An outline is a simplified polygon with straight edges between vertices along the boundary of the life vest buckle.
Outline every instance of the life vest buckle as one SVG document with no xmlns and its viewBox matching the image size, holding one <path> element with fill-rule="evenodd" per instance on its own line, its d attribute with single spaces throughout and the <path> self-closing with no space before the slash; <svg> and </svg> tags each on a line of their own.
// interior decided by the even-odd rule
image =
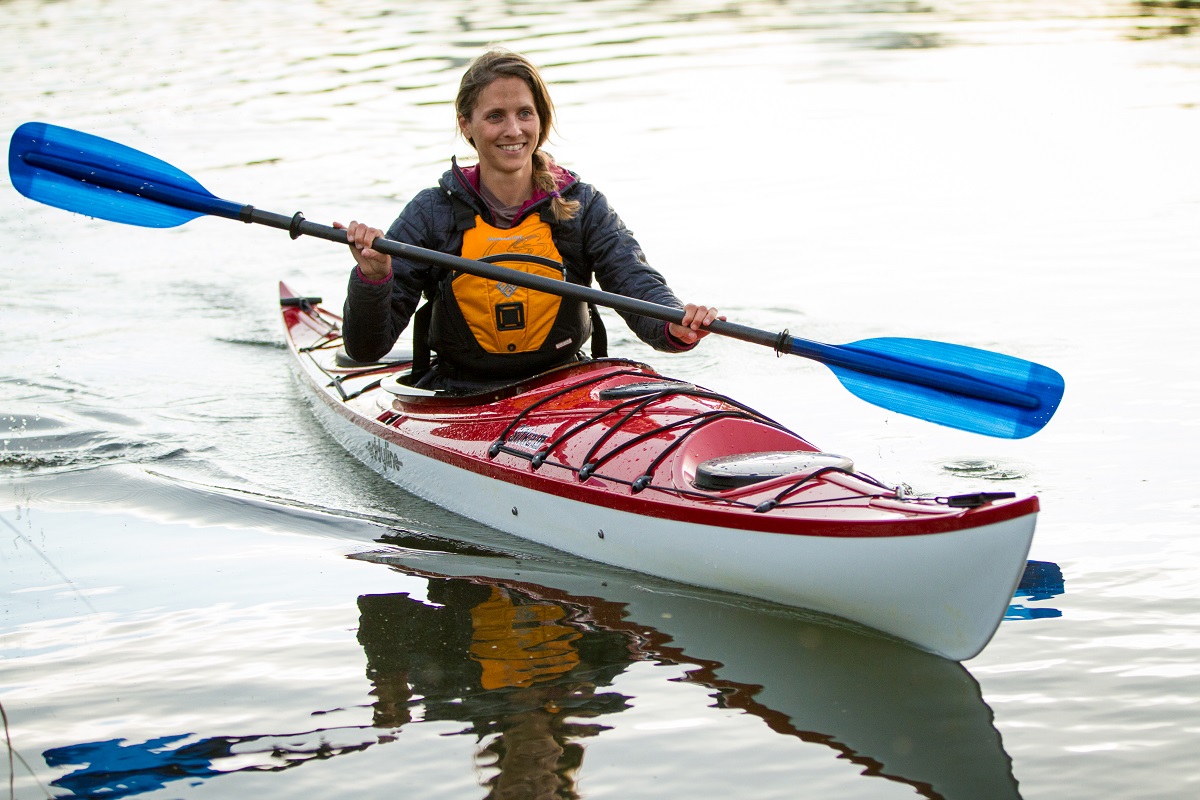
<svg viewBox="0 0 1200 800">
<path fill-rule="evenodd" d="M 495 307 L 496 329 L 502 331 L 520 330 L 525 328 L 525 315 L 524 304 L 519 302 L 497 304 Z"/>
</svg>

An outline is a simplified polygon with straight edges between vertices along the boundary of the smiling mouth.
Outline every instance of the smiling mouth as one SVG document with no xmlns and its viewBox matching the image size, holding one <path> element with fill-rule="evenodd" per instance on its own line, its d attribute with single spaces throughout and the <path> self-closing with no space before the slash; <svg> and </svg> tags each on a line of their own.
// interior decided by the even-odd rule
<svg viewBox="0 0 1200 800">
<path fill-rule="evenodd" d="M 524 144 L 507 144 L 505 145 L 498 145 L 499 149 L 509 152 L 518 152 L 524 148 Z"/>
</svg>

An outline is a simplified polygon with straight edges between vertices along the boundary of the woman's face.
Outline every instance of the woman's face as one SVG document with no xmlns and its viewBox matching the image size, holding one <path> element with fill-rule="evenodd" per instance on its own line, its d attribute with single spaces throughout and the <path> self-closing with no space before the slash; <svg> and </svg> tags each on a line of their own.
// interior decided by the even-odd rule
<svg viewBox="0 0 1200 800">
<path fill-rule="evenodd" d="M 469 117 L 459 116 L 460 130 L 477 151 L 483 173 L 519 174 L 523 171 L 532 172 L 532 157 L 540 142 L 541 124 L 530 88 L 522 79 L 515 77 L 499 77 L 483 89 Z"/>
</svg>

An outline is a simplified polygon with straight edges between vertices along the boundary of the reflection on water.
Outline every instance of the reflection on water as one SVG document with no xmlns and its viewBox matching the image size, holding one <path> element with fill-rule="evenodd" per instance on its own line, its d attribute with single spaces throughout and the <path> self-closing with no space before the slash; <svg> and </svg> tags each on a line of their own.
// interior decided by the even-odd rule
<svg viewBox="0 0 1200 800">
<path fill-rule="evenodd" d="M 312 731 L 283 735 L 218 736 L 197 740 L 193 734 L 167 735 L 136 744 L 117 739 L 52 748 L 42 753 L 47 766 L 68 770 L 67 774 L 50 782 L 51 786 L 69 791 L 74 798 L 124 798 L 157 791 L 176 781 L 187 780 L 196 786 L 199 781 L 234 772 L 251 771 L 279 771 L 297 766 L 314 759 L 322 760 L 363 749 L 369 743 L 333 745 L 329 740 L 345 732 L 339 730 L 319 729 Z"/>
<path fill-rule="evenodd" d="M 1195 0 L 1139 0 L 1136 4 L 1144 19 L 1140 20 L 1130 38 L 1137 39 L 1160 38 L 1171 36 L 1187 36 L 1200 29 L 1200 4 Z"/>
<path fill-rule="evenodd" d="M 462 725 L 445 733 L 475 740 L 474 767 L 487 798 L 578 798 L 580 778 L 587 773 L 586 742 L 612 728 L 637 699 L 613 688 L 619 676 L 636 662 L 681 665 L 687 682 L 704 688 L 715 707 L 737 710 L 760 718 L 772 732 L 825 748 L 861 768 L 863 775 L 906 786 L 923 797 L 969 800 L 1020 797 L 1012 766 L 977 684 L 962 666 L 886 639 L 761 606 L 744 607 L 680 593 L 648 591 L 615 572 L 603 583 L 617 600 L 575 595 L 531 580 L 570 585 L 581 578 L 543 566 L 521 564 L 522 579 L 487 577 L 508 561 L 481 555 L 409 554 L 391 547 L 354 556 L 424 580 L 424 591 L 359 595 L 357 639 L 365 654 L 371 695 L 336 712 L 369 709 L 369 720 L 287 733 L 168 733 L 135 743 L 119 738 L 53 747 L 42 753 L 46 764 L 65 773 L 49 782 L 79 798 L 128 797 L 156 791 L 179 781 L 200 782 L 247 772 L 281 772 L 385 746 L 404 747 L 404 730 L 415 725 L 454 722 Z M 1054 596 L 1054 564 L 1031 564 L 1025 593 Z M 450 577 L 429 571 L 438 565 L 480 573 L 472 577 Z M 331 711 L 312 711 L 318 721 Z"/>
<path fill-rule="evenodd" d="M 412 721 L 418 707 L 421 720 L 453 720 L 467 723 L 462 732 L 479 740 L 478 764 L 490 773 L 488 797 L 576 797 L 575 776 L 582 764 L 584 750 L 578 740 L 597 735 L 605 728 L 590 720 L 628 708 L 629 697 L 603 689 L 639 655 L 626 634 L 587 623 L 588 607 L 571 602 L 549 602 L 522 591 L 461 579 L 431 579 L 426 600 L 416 600 L 405 594 L 362 596 L 358 602 L 362 613 L 358 638 L 367 655 L 369 675 L 374 686 L 374 725 L 396 729 Z"/>
<path fill-rule="evenodd" d="M 1064 578 L 1058 565 L 1051 562 L 1029 561 L 1015 593 L 1015 598 L 1036 601 L 1048 600 L 1063 594 L 1065 590 Z M 1045 606 L 1029 607 L 1015 603 L 1009 607 L 1005 616 L 1005 620 L 1024 619 L 1044 619 L 1061 617 L 1063 613 L 1059 609 Z"/>
<path fill-rule="evenodd" d="M 43 753 L 47 766 L 76 769 L 50 783 L 79 797 L 128 797 L 160 789 L 172 781 L 204 779 L 241 771 L 279 771 L 397 741 L 401 728 L 413 723 L 450 720 L 466 723 L 461 732 L 478 740 L 477 765 L 492 775 L 483 782 L 490 798 L 575 798 L 575 777 L 585 752 L 577 740 L 599 734 L 605 727 L 586 721 L 625 709 L 630 698 L 603 688 L 633 660 L 644 658 L 631 634 L 588 623 L 589 608 L 573 601 L 547 602 L 529 593 L 481 581 L 432 578 L 424 601 L 404 593 L 361 596 L 358 639 L 365 651 L 373 695 L 371 724 L 275 735 L 216 736 L 197 740 L 194 734 L 167 735 L 136 744 L 117 739 L 52 748 Z"/>
</svg>

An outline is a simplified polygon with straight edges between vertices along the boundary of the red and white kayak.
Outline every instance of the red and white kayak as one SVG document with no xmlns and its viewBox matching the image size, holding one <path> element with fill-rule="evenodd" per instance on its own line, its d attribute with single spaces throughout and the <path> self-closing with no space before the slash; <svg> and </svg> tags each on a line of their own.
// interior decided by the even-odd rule
<svg viewBox="0 0 1200 800">
<path fill-rule="evenodd" d="M 482 395 L 449 396 L 411 388 L 400 381 L 410 365 L 403 360 L 372 365 L 350 363 L 341 351 L 340 318 L 279 285 L 286 336 L 321 422 L 349 452 L 402 489 L 479 523 L 589 559 L 691 584 L 744 595 L 849 619 L 955 661 L 973 658 L 988 643 L 1007 610 L 1025 567 L 1038 513 L 1038 499 L 993 496 L 915 497 L 856 472 L 850 459 L 820 451 L 801 437 L 735 401 L 621 358 L 579 362 Z"/>
</svg>

